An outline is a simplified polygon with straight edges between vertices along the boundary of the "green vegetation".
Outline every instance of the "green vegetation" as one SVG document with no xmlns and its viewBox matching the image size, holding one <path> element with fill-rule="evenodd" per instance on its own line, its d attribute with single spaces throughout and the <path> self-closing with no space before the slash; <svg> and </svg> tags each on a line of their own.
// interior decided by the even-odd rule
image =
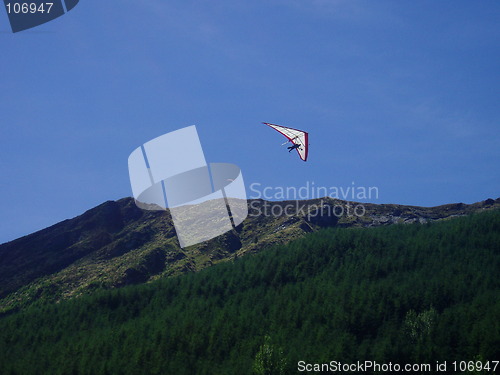
<svg viewBox="0 0 500 375">
<path fill-rule="evenodd" d="M 333 360 L 349 363 L 367 359 L 383 363 L 434 363 L 438 361 L 500 360 L 500 285 L 498 274 L 500 267 L 500 211 L 491 211 L 430 224 L 397 225 L 373 228 L 325 229 L 285 245 L 269 248 L 260 253 L 211 267 L 200 272 L 114 290 L 102 291 L 56 304 L 38 302 L 21 311 L 0 318 L 0 369 L 2 374 L 178 374 L 297 374 L 297 363 L 301 360 L 311 363 L 326 363 Z"/>
<path fill-rule="evenodd" d="M 103 288 L 112 289 L 133 284 L 140 284 L 186 273 L 199 271 L 215 264 L 253 253 L 259 252 L 272 246 L 285 244 L 326 227 L 352 227 L 383 226 L 392 224 L 434 221 L 490 210 L 500 209 L 500 198 L 487 200 L 468 205 L 462 203 L 450 204 L 434 207 L 421 207 L 386 204 L 363 204 L 366 211 L 362 218 L 352 214 L 354 203 L 327 198 L 299 201 L 268 202 L 261 200 L 248 201 L 250 215 L 238 228 L 211 240 L 183 249 L 179 247 L 169 211 L 146 211 L 139 209 L 132 198 L 125 198 L 117 201 L 109 201 L 87 211 L 83 214 L 13 241 L 0 245 L 0 314 L 21 310 L 39 300 L 56 302 L 94 293 L 96 289 Z M 344 216 L 336 217 L 340 212 L 344 212 Z"/>
</svg>

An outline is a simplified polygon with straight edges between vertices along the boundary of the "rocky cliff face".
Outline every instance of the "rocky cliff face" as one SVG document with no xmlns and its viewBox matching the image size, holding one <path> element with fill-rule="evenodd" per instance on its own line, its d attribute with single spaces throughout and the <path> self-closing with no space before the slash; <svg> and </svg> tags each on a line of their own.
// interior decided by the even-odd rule
<svg viewBox="0 0 500 375">
<path fill-rule="evenodd" d="M 209 241 L 180 249 L 169 211 L 146 211 L 139 209 L 131 198 L 125 198 L 118 201 L 108 201 L 75 218 L 61 222 L 48 228 L 10 242 L 0 245 L 0 312 L 21 307 L 41 298 L 56 300 L 73 297 L 101 288 L 114 288 L 200 270 L 218 262 L 231 260 L 243 255 L 260 251 L 275 244 L 285 243 L 311 232 L 327 227 L 340 226 L 344 227 L 357 226 L 367 227 L 400 223 L 426 222 L 464 215 L 479 211 L 500 208 L 500 199 L 490 199 L 470 205 L 459 203 L 428 208 L 388 204 L 381 205 L 343 201 L 327 198 L 304 201 L 269 202 L 261 200 L 249 200 L 249 217 L 235 229 Z"/>
</svg>

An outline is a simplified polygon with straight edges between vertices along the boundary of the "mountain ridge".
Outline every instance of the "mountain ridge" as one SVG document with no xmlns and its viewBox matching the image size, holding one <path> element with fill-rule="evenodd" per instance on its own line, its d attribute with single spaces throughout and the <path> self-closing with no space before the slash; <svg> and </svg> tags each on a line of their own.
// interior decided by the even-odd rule
<svg viewBox="0 0 500 375">
<path fill-rule="evenodd" d="M 480 211 L 500 208 L 500 198 L 487 200 L 471 204 L 458 203 L 429 207 L 351 202 L 326 197 L 304 201 L 285 201 L 273 202 L 256 199 L 248 201 L 249 217 L 235 229 L 211 240 L 183 249 L 179 246 L 169 211 L 145 211 L 138 208 L 132 198 L 123 198 L 117 201 L 107 201 L 72 219 L 68 219 L 26 236 L 0 245 L 0 312 L 20 308 L 40 299 L 58 301 L 91 292 L 98 288 L 113 288 L 152 281 L 161 278 L 197 271 L 217 263 L 260 251 L 273 244 L 283 244 L 325 227 L 366 227 L 418 222 L 422 223 L 465 215 Z M 357 213 L 353 214 L 354 207 L 362 207 Z"/>
</svg>

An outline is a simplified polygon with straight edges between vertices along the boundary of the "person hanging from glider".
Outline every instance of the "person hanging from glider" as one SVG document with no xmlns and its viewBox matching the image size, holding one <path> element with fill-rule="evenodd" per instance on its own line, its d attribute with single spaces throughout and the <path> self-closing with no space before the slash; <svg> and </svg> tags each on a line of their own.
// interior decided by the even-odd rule
<svg viewBox="0 0 500 375">
<path fill-rule="evenodd" d="M 264 122 L 262 123 L 274 129 L 280 133 L 287 138 L 287 142 L 283 143 L 284 146 L 291 141 L 292 145 L 287 147 L 288 151 L 296 150 L 299 156 L 303 161 L 307 161 L 308 153 L 308 145 L 309 147 L 308 138 L 308 133 L 304 131 L 283 126 Z"/>
</svg>

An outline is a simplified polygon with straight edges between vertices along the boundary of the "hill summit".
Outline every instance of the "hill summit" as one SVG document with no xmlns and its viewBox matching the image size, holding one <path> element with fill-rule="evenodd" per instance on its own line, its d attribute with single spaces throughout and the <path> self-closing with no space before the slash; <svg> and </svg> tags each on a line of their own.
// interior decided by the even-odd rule
<svg viewBox="0 0 500 375">
<path fill-rule="evenodd" d="M 162 278 L 200 270 L 217 263 L 260 251 L 272 245 L 283 244 L 325 227 L 371 227 L 401 223 L 426 222 L 445 219 L 500 207 L 500 199 L 490 199 L 472 204 L 455 203 L 429 208 L 403 205 L 359 203 L 326 198 L 312 200 L 271 202 L 262 200 L 249 200 L 249 217 L 235 229 L 209 241 L 181 249 L 168 211 L 146 211 L 138 208 L 132 198 L 124 198 L 117 201 L 108 201 L 76 217 L 7 243 L 0 245 L 0 311 L 6 311 L 24 306 L 38 299 L 61 300 L 89 293 L 98 288 L 116 288 L 127 285 L 143 283 Z"/>
</svg>

